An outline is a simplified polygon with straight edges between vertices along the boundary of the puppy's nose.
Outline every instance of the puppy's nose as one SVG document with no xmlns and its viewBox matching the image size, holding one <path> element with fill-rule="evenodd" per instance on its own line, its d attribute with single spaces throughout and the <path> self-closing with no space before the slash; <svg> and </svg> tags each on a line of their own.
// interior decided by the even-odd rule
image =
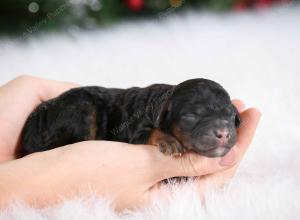
<svg viewBox="0 0 300 220">
<path fill-rule="evenodd" d="M 216 137 L 219 141 L 225 143 L 223 142 L 227 142 L 230 137 L 230 134 L 228 130 L 226 129 L 218 129 L 220 130 L 215 130 L 214 133 Z"/>
</svg>

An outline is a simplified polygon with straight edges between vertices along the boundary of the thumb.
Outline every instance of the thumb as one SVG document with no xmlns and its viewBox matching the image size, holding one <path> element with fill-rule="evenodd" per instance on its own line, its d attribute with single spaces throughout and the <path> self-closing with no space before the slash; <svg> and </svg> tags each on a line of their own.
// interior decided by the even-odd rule
<svg viewBox="0 0 300 220">
<path fill-rule="evenodd" d="M 158 178 L 162 180 L 168 178 L 182 176 L 186 176 L 190 177 L 195 176 L 200 176 L 217 172 L 228 168 L 232 166 L 238 162 L 238 157 L 236 147 L 233 147 L 224 157 L 212 158 L 205 157 L 195 153 L 187 153 L 180 157 L 173 157 L 162 155 L 163 157 L 157 165 L 160 166 L 160 169 L 156 169 L 160 172 Z"/>
</svg>

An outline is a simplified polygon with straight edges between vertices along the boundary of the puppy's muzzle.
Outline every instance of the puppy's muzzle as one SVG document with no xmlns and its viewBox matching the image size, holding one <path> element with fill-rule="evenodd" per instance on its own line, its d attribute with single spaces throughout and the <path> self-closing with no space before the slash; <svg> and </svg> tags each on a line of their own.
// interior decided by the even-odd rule
<svg viewBox="0 0 300 220">
<path fill-rule="evenodd" d="M 217 119 L 210 122 L 205 126 L 201 128 L 199 134 L 193 135 L 191 143 L 193 150 L 205 156 L 212 157 L 224 156 L 234 145 L 236 141 L 236 130 L 234 124 L 226 120 Z"/>
</svg>

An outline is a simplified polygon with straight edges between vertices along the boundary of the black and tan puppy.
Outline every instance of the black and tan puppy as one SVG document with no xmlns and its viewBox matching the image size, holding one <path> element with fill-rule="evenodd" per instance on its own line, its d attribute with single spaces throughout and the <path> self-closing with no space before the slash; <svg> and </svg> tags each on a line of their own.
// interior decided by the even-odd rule
<svg viewBox="0 0 300 220">
<path fill-rule="evenodd" d="M 73 143 L 88 140 L 105 140 L 118 141 L 136 144 L 150 144 L 159 146 L 160 151 L 166 154 L 176 156 L 190 150 L 209 157 L 216 157 L 225 155 L 236 142 L 236 128 L 240 123 L 239 115 L 236 109 L 231 103 L 228 93 L 218 84 L 212 81 L 204 79 L 191 79 L 176 86 L 163 84 L 155 84 L 145 88 L 111 89 L 100 87 L 80 87 L 68 91 L 56 98 L 43 103 L 30 115 L 25 125 L 23 133 L 22 144 L 26 154 L 46 150 Z"/>
</svg>

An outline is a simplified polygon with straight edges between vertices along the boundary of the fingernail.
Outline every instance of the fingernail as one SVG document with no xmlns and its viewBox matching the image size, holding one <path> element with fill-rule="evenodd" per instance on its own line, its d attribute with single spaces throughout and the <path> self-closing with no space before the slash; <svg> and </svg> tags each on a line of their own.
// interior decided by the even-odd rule
<svg viewBox="0 0 300 220">
<path fill-rule="evenodd" d="M 235 161 L 236 157 L 235 149 L 233 148 L 223 157 L 222 157 L 219 163 L 222 166 L 228 166 L 232 165 Z"/>
</svg>

